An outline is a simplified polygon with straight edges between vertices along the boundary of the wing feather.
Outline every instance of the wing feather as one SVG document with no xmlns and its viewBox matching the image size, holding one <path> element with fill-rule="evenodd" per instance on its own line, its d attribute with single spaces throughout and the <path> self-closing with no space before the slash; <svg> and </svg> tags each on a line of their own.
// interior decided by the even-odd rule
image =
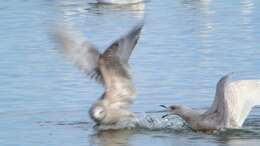
<svg viewBox="0 0 260 146">
<path fill-rule="evenodd" d="M 66 29 L 67 28 L 63 28 L 58 30 L 55 34 L 57 42 L 63 49 L 65 55 L 69 57 L 75 65 L 76 65 L 82 70 L 92 79 L 94 79 L 100 82 L 102 82 L 102 77 L 100 71 L 98 67 L 98 61 L 100 54 L 95 46 L 83 39 L 83 37 L 78 32 Z"/>
<path fill-rule="evenodd" d="M 140 33 L 143 26 L 143 23 L 140 23 L 140 24 L 136 26 L 130 31 L 125 35 L 123 36 L 119 39 L 110 45 L 103 54 L 103 56 L 108 57 L 110 57 L 119 58 L 120 62 L 128 62 L 130 56 L 133 50 L 137 43 L 140 36 Z"/>
<path fill-rule="evenodd" d="M 143 27 L 143 23 L 141 23 L 128 32 L 128 33 L 117 40 L 111 45 L 107 49 L 101 56 L 100 62 L 100 68 L 107 92 L 108 97 L 112 100 L 118 101 L 125 104 L 125 103 L 129 104 L 132 102 L 133 98 L 135 95 L 135 91 L 134 86 L 132 82 L 130 70 L 130 68 L 128 64 L 128 61 L 130 57 L 132 52 L 138 41 L 142 27 Z"/>
<path fill-rule="evenodd" d="M 225 91 L 228 81 L 228 80 L 230 76 L 230 74 L 226 74 L 228 75 L 223 76 L 218 82 L 216 86 L 215 98 L 214 99 L 213 103 L 210 108 L 206 113 L 207 114 L 211 114 L 216 112 L 221 113 L 223 113 L 224 107 L 223 107 L 225 103 L 224 104 L 225 100 Z"/>
<path fill-rule="evenodd" d="M 260 80 L 239 80 L 229 84 L 226 94 L 227 98 L 226 98 L 228 106 L 228 111 L 229 115 L 228 119 L 236 125 L 238 126 L 242 126 L 242 125 L 253 107 L 257 105 L 260 105 Z"/>
</svg>

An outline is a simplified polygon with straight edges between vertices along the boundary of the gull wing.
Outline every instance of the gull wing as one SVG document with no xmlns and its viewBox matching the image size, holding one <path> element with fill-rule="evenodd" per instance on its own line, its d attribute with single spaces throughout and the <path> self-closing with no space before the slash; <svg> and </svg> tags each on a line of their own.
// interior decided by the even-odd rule
<svg viewBox="0 0 260 146">
<path fill-rule="evenodd" d="M 214 113 L 224 113 L 225 106 L 224 108 L 225 102 L 225 91 L 228 81 L 228 80 L 230 76 L 230 74 L 226 74 L 228 75 L 223 76 L 218 82 L 216 86 L 215 98 L 214 99 L 213 103 L 208 111 L 206 111 L 206 115 Z"/>
<path fill-rule="evenodd" d="M 117 40 L 109 46 L 103 54 L 103 56 L 111 57 L 116 58 L 117 58 L 121 61 L 119 62 L 127 63 L 132 52 L 137 43 L 140 36 L 140 33 L 143 26 L 143 23 L 140 23 L 140 24 L 136 26 L 124 36 Z"/>
<path fill-rule="evenodd" d="M 225 123 L 223 123 L 225 127 L 241 127 L 252 108 L 257 105 L 260 105 L 260 80 L 240 80 L 229 83 L 228 82 L 228 81 L 230 74 L 229 74 L 222 77 L 217 84 L 215 97 L 214 101 L 212 105 L 208 111 L 204 113 L 205 117 L 218 117 L 217 121 Z"/>
<path fill-rule="evenodd" d="M 56 40 L 59 45 L 63 48 L 64 54 L 70 58 L 75 65 L 76 65 L 88 75 L 91 79 L 95 79 L 99 82 L 103 82 L 102 77 L 100 71 L 98 67 L 98 61 L 100 54 L 95 46 L 83 39 L 79 32 L 74 31 L 66 29 L 67 28 L 62 27 L 62 29 L 59 29 L 55 34 Z"/>
<path fill-rule="evenodd" d="M 99 67 L 101 71 L 102 77 L 103 77 L 106 89 L 105 98 L 109 99 L 115 103 L 116 103 L 115 107 L 121 106 L 122 107 L 126 107 L 131 103 L 133 99 L 132 98 L 135 94 L 134 85 L 132 84 L 131 75 L 130 76 L 128 61 L 131 54 L 138 41 L 142 27 L 143 27 L 143 23 L 136 26 L 125 35 L 119 39 L 117 40 L 111 45 L 107 49 L 101 56 L 100 58 L 100 62 Z"/>
<path fill-rule="evenodd" d="M 253 107 L 257 105 L 260 105 L 260 80 L 239 80 L 234 82 L 230 83 L 226 89 L 226 103 L 227 107 L 228 107 L 226 112 L 227 114 L 226 120 L 229 121 L 228 123 L 232 124 L 239 127 L 243 124 L 246 118 Z"/>
<path fill-rule="evenodd" d="M 131 79 L 129 71 L 128 61 L 131 54 L 138 41 L 143 24 L 143 22 L 135 27 L 125 35 L 116 41 L 106 49 L 106 51 L 102 54 L 98 52 L 97 48 L 87 41 L 81 38 L 84 38 L 80 34 L 75 31 L 71 31 L 63 28 L 56 32 L 57 41 L 62 47 L 66 56 L 67 56 L 82 70 L 88 75 L 92 78 L 102 82 L 105 86 L 106 90 L 104 94 L 101 98 L 106 98 L 112 103 L 114 103 L 113 107 L 127 107 L 132 102 L 132 98 L 135 94 L 134 88 Z"/>
</svg>

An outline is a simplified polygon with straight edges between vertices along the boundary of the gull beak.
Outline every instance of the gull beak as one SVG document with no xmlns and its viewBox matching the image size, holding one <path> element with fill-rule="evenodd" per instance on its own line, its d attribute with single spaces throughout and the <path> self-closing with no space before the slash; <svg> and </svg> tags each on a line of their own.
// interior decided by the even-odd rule
<svg viewBox="0 0 260 146">
<path fill-rule="evenodd" d="M 165 108 L 163 110 L 155 111 L 149 111 L 145 113 L 166 113 L 170 112 L 171 108 L 164 105 L 160 105 L 160 107 Z M 160 118 L 164 118 L 172 114 L 166 114 L 164 115 Z"/>
<path fill-rule="evenodd" d="M 162 119 L 167 117 L 171 114 L 166 114 L 161 117 Z"/>
<path fill-rule="evenodd" d="M 170 111 L 170 108 L 164 105 L 160 105 L 160 107 L 164 108 L 165 110 L 163 111 L 168 112 Z M 166 114 L 161 117 L 161 118 L 165 118 L 169 116 L 171 114 Z"/>
<path fill-rule="evenodd" d="M 162 107 L 166 109 L 168 109 L 168 107 L 164 105 L 160 105 L 160 107 Z"/>
<path fill-rule="evenodd" d="M 164 108 L 164 110 L 160 110 L 152 111 L 148 111 L 145 113 L 162 113 L 169 112 L 169 108 L 167 106 L 161 105 L 159 106 Z"/>
</svg>

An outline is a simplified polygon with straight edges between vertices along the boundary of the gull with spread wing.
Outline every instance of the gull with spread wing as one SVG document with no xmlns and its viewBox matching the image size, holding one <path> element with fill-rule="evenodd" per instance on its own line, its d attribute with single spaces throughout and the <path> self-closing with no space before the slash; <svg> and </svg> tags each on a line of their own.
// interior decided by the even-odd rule
<svg viewBox="0 0 260 146">
<path fill-rule="evenodd" d="M 101 97 L 93 104 L 89 111 L 90 117 L 95 121 L 97 125 L 112 125 L 116 124 L 121 121 L 133 118 L 134 114 L 129 110 L 130 105 L 132 104 L 135 93 L 134 85 L 133 85 L 130 73 L 130 69 L 128 61 L 132 52 L 138 41 L 142 27 L 143 27 L 143 23 L 140 23 L 125 35 L 110 45 L 104 52 L 105 53 L 100 53 L 97 48 L 87 41 L 83 39 L 78 33 L 64 29 L 57 31 L 56 35 L 57 39 L 57 42 L 61 45 L 64 50 L 65 55 L 69 57 L 73 62 L 91 78 L 96 80 L 104 85 L 105 91 Z"/>
<path fill-rule="evenodd" d="M 200 112 L 184 106 L 180 105 L 166 107 L 166 106 L 162 105 L 170 114 L 174 114 L 179 116 L 185 120 L 191 127 L 192 129 L 197 130 L 213 130 L 227 128 L 238 128 L 242 126 L 249 113 L 253 107 L 260 104 L 260 80 L 240 80 L 232 82 L 227 82 L 230 75 L 226 75 L 221 78 L 217 84 L 216 89 L 215 98 L 213 103 L 209 109 L 205 112 Z"/>
</svg>

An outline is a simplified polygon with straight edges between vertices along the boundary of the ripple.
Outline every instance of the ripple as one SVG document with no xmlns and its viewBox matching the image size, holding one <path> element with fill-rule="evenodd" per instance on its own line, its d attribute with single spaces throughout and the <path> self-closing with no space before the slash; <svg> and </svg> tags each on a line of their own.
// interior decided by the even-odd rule
<svg viewBox="0 0 260 146">
<path fill-rule="evenodd" d="M 80 127 L 82 126 L 87 127 L 91 127 L 92 125 L 92 123 L 91 122 L 83 121 L 37 121 L 36 124 L 39 124 L 41 126 L 52 126 L 50 125 L 55 126 L 65 126 Z"/>
</svg>

